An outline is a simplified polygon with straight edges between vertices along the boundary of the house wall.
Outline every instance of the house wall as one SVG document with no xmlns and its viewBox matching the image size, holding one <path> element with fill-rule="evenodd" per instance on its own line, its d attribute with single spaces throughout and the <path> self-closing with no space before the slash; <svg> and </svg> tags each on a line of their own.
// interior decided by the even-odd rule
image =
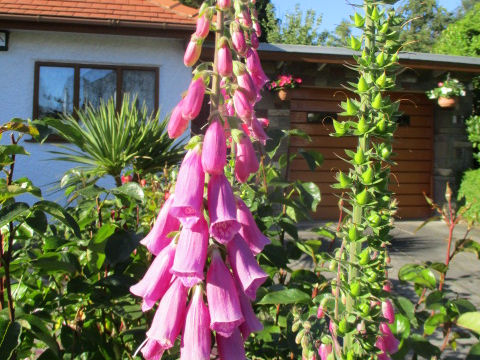
<svg viewBox="0 0 480 360">
<path fill-rule="evenodd" d="M 0 52 L 0 121 L 3 123 L 14 117 L 31 118 L 33 110 L 34 76 L 34 65 L 36 61 L 46 61 L 141 66 L 152 66 L 159 67 L 159 100 L 162 116 L 168 113 L 177 103 L 181 94 L 188 86 L 191 76 L 191 71 L 183 65 L 184 44 L 183 40 L 142 37 L 52 32 L 26 31 L 12 30 L 10 34 L 9 48 L 8 52 Z M 64 172 L 73 166 L 69 163 L 64 163 L 48 160 L 53 156 L 48 152 L 56 148 L 51 144 L 40 144 L 24 142 L 24 145 L 32 155 L 28 157 L 21 157 L 15 170 L 15 177 L 28 176 L 46 192 L 50 184 L 61 177 Z M 57 200 L 64 196 L 50 194 L 50 199 Z M 4 137 L 1 143 L 5 143 L 8 139 Z"/>
</svg>

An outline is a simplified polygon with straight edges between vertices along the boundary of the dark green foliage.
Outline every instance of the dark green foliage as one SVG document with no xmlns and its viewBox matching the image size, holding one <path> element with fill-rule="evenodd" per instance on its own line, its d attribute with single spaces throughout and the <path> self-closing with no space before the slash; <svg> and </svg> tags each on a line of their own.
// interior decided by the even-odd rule
<svg viewBox="0 0 480 360">
<path fill-rule="evenodd" d="M 203 0 L 180 0 L 181 3 L 187 6 L 193 7 L 195 8 L 199 8 L 203 2 Z"/>
<path fill-rule="evenodd" d="M 464 173 L 463 177 L 459 191 L 459 200 L 465 200 L 465 208 L 466 210 L 464 216 L 471 222 L 480 223 L 480 191 L 479 193 L 480 185 L 480 169 L 475 170 L 469 170 Z"/>
</svg>

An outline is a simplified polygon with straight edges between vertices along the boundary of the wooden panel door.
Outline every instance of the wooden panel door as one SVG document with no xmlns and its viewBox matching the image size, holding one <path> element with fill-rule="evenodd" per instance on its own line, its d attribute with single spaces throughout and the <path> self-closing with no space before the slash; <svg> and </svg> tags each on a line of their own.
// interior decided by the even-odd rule
<svg viewBox="0 0 480 360">
<path fill-rule="evenodd" d="M 330 113 L 337 113 L 342 111 L 339 105 L 340 101 L 344 101 L 347 94 L 344 90 L 339 90 L 312 88 L 301 88 L 291 92 L 291 128 L 300 129 L 309 134 L 314 140 L 310 143 L 301 139 L 292 139 L 289 150 L 291 154 L 301 149 L 313 149 L 323 153 L 325 161 L 322 167 L 313 172 L 309 170 L 303 159 L 294 160 L 290 166 L 289 173 L 290 180 L 298 179 L 304 181 L 313 181 L 319 186 L 322 192 L 322 200 L 314 217 L 320 219 L 337 219 L 339 192 L 331 188 L 335 175 L 339 169 L 346 170 L 349 166 L 338 157 L 345 158 L 344 147 L 353 149 L 356 145 L 356 141 L 353 137 L 335 138 L 328 135 L 334 131 L 330 121 L 311 122 L 311 119 L 322 118 Z M 431 195 L 432 191 L 433 157 L 433 103 L 422 94 L 398 93 L 390 93 L 392 100 L 402 99 L 400 109 L 405 114 L 395 136 L 393 147 L 396 154 L 394 160 L 398 163 L 392 170 L 391 188 L 396 194 L 399 204 L 398 216 L 402 219 L 424 218 L 430 215 L 431 211 L 424 198 L 422 192 Z"/>
</svg>

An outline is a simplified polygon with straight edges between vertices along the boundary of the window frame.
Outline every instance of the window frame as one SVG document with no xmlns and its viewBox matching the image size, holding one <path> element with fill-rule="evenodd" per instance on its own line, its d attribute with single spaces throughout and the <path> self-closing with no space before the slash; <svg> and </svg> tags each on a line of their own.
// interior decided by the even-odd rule
<svg viewBox="0 0 480 360">
<path fill-rule="evenodd" d="M 79 109 L 80 95 L 80 69 L 85 68 L 98 69 L 115 70 L 117 75 L 116 92 L 116 99 L 123 99 L 123 71 L 128 70 L 153 71 L 155 75 L 154 111 L 157 112 L 159 108 L 159 67 L 151 66 L 111 65 L 113 64 L 83 63 L 53 62 L 44 61 L 35 61 L 34 78 L 33 105 L 33 110 L 32 119 L 38 119 L 39 111 L 39 93 L 40 69 L 42 66 L 53 67 L 59 67 L 74 68 L 73 108 L 74 112 Z M 118 111 L 121 106 L 121 101 L 118 101 L 116 105 Z"/>
</svg>

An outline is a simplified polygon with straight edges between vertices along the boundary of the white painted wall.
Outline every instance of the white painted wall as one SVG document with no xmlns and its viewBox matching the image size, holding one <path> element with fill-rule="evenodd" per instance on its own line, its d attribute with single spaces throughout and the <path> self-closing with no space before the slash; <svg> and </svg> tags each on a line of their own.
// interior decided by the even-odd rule
<svg viewBox="0 0 480 360">
<path fill-rule="evenodd" d="M 181 94 L 188 86 L 192 72 L 183 65 L 184 44 L 182 40 L 126 36 L 12 30 L 10 34 L 9 48 L 8 52 L 0 52 L 0 122 L 4 123 L 14 117 L 31 118 L 33 110 L 34 66 L 36 61 L 46 61 L 101 64 L 152 66 L 159 67 L 160 98 L 159 102 L 163 115 L 171 111 L 179 100 Z M 64 172 L 73 166 L 69 164 L 48 160 L 51 156 L 48 151 L 56 148 L 50 144 L 23 143 L 32 156 L 19 158 L 15 172 L 16 177 L 27 176 L 33 180 L 36 185 L 42 187 L 45 196 L 50 184 L 60 178 Z M 62 194 L 48 196 L 49 199 L 56 200 L 63 198 Z M 1 142 L 5 143 L 7 139 L 4 137 Z"/>
</svg>

